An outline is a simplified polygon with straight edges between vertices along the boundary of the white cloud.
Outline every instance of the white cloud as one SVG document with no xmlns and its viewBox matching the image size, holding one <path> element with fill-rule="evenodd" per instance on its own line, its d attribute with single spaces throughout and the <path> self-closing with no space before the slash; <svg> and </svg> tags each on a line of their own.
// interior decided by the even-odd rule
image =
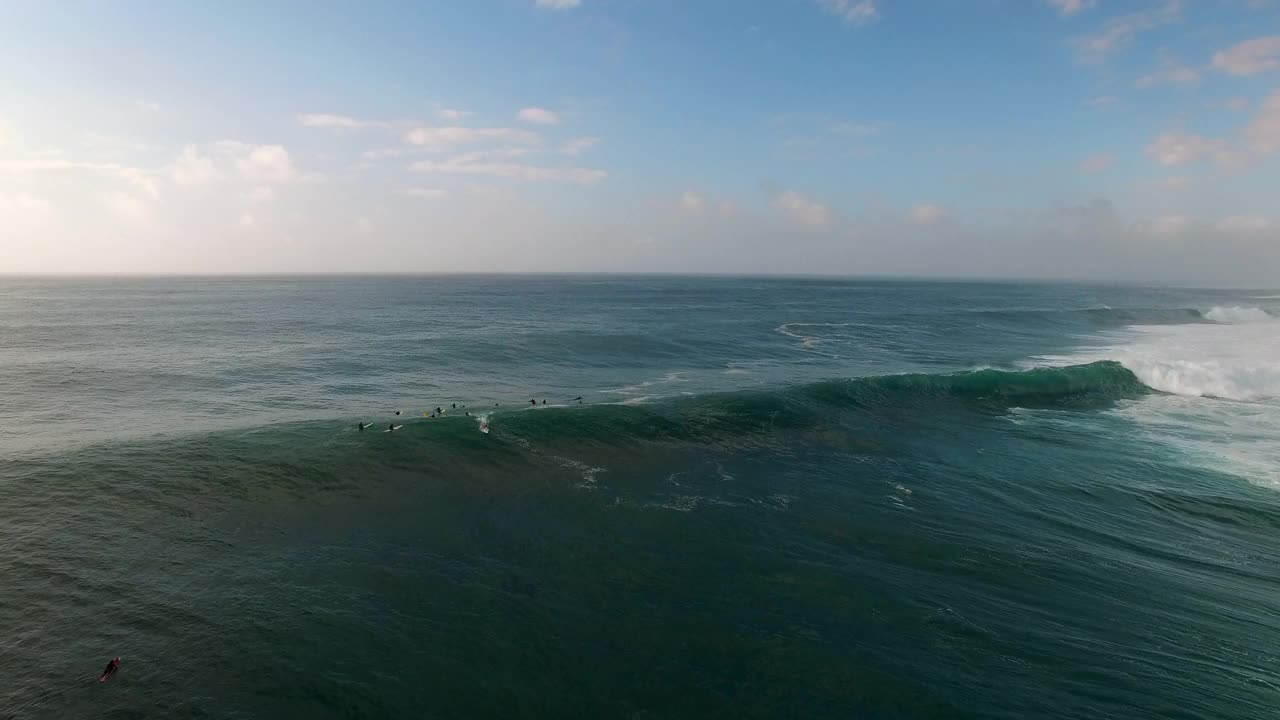
<svg viewBox="0 0 1280 720">
<path fill-rule="evenodd" d="M 135 106 L 140 110 L 147 112 L 158 112 L 163 108 L 160 104 L 152 101 L 142 100 L 135 101 Z"/>
<path fill-rule="evenodd" d="M 86 171 L 115 177 L 137 187 L 154 199 L 158 195 L 158 187 L 155 181 L 157 175 L 156 171 L 113 163 L 92 163 L 67 160 L 61 157 L 61 153 L 55 150 L 46 157 L 29 160 L 0 161 L 0 174 L 22 175 L 26 174 L 51 172 Z"/>
<path fill-rule="evenodd" d="M 0 236 L 8 240 L 17 240 L 22 233 L 42 231 L 56 222 L 53 204 L 42 198 L 25 192 L 13 194 L 0 193 Z"/>
<path fill-rule="evenodd" d="M 279 145 L 261 145 L 244 148 L 245 152 L 235 159 L 236 165 L 243 177 L 251 182 L 260 183 L 275 183 L 286 182 L 297 178 L 298 174 L 286 149 Z"/>
<path fill-rule="evenodd" d="M 483 152 L 452 157 L 442 161 L 427 160 L 415 162 L 412 166 L 412 170 L 429 173 L 486 176 L 529 181 L 563 181 L 586 185 L 598 183 L 607 177 L 607 173 L 599 169 L 548 167 L 505 162 L 486 161 Z"/>
<path fill-rule="evenodd" d="M 134 195 L 118 191 L 105 194 L 101 197 L 105 207 L 116 214 L 127 219 L 136 220 L 144 218 L 147 214 L 149 209 L 146 202 Z"/>
<path fill-rule="evenodd" d="M 458 109 L 444 108 L 436 112 L 437 117 L 448 122 L 455 122 L 460 121 L 473 114 L 471 112 Z"/>
<path fill-rule="evenodd" d="M 1069 17 L 1077 14 L 1096 5 L 1096 0 L 1047 0 L 1047 4 L 1056 9 L 1062 17 Z"/>
<path fill-rule="evenodd" d="M 426 199 L 437 199 L 445 197 L 449 194 L 444 189 L 431 188 L 415 187 L 402 190 L 401 194 L 408 196 Z"/>
<path fill-rule="evenodd" d="M 44 215 L 51 213 L 53 208 L 52 204 L 40 197 L 24 192 L 9 195 L 0 192 L 0 217 L 14 213 L 22 213 Z"/>
<path fill-rule="evenodd" d="M 258 227 L 258 223 L 255 217 L 251 213 L 245 212 L 241 214 L 237 224 L 238 229 L 245 231 L 250 231 L 255 229 Z"/>
<path fill-rule="evenodd" d="M 252 188 L 246 195 L 247 200 L 254 203 L 264 203 L 271 202 L 275 196 L 274 190 L 268 186 L 263 185 Z"/>
<path fill-rule="evenodd" d="M 1235 112 L 1242 112 L 1247 110 L 1250 106 L 1250 100 L 1245 97 L 1240 97 L 1238 96 L 1229 98 L 1223 102 L 1223 107 L 1228 110 Z"/>
<path fill-rule="evenodd" d="M 196 145 L 187 144 L 171 167 L 170 176 L 173 182 L 182 185 L 198 185 L 215 179 L 220 176 L 212 157 L 202 154 Z"/>
<path fill-rule="evenodd" d="M 422 148 L 402 147 L 362 151 L 361 156 L 362 160 L 370 161 L 390 158 L 403 157 L 421 153 L 426 150 Z"/>
<path fill-rule="evenodd" d="M 373 221 L 367 217 L 359 217 L 354 223 L 355 231 L 362 234 L 369 234 L 373 232 L 375 228 Z"/>
<path fill-rule="evenodd" d="M 182 185 L 198 185 L 234 176 L 258 185 L 289 182 L 301 178 L 286 149 L 279 145 L 255 145 L 233 140 L 223 140 L 204 147 L 188 143 L 169 168 L 169 176 L 176 183 Z"/>
<path fill-rule="evenodd" d="M 926 225 L 935 223 L 942 219 L 945 214 L 945 210 L 937 205 L 929 204 L 921 204 L 912 209 L 911 214 L 911 218 L 914 223 L 921 225 Z"/>
<path fill-rule="evenodd" d="M 558 125 L 560 122 L 560 118 L 555 112 L 539 107 L 530 107 L 519 110 L 517 117 L 521 120 L 532 124 L 547 125 Z"/>
<path fill-rule="evenodd" d="M 1210 158 L 1221 170 L 1233 171 L 1244 169 L 1259 156 L 1280 152 L 1280 90 L 1277 90 L 1263 102 L 1251 120 L 1236 136 L 1229 140 L 1207 137 L 1193 133 L 1167 132 L 1160 135 L 1147 149 L 1147 154 L 1162 165 L 1171 167 L 1192 164 Z"/>
<path fill-rule="evenodd" d="M 1223 150 L 1225 143 L 1221 140 L 1190 133 L 1168 132 L 1160 135 L 1147 149 L 1147 154 L 1162 165 L 1169 167 L 1191 164 Z"/>
<path fill-rule="evenodd" d="M 1215 53 L 1212 59 L 1211 67 L 1216 70 L 1237 76 L 1248 76 L 1262 73 L 1280 68 L 1280 35 L 1276 35 L 1245 41 L 1226 50 Z"/>
<path fill-rule="evenodd" d="M 1113 159 L 1111 155 L 1102 153 L 1089 156 L 1080 163 L 1080 168 L 1083 172 L 1090 173 L 1100 173 L 1110 169 L 1113 163 Z"/>
<path fill-rule="evenodd" d="M 1200 79 L 1200 73 L 1196 70 L 1182 64 L 1167 52 L 1163 51 L 1159 54 L 1158 69 L 1153 72 L 1138 78 L 1135 82 L 1135 87 L 1141 89 L 1171 85 L 1184 85 L 1197 83 Z"/>
<path fill-rule="evenodd" d="M 1078 61 L 1086 62 L 1101 62 L 1113 51 L 1130 43 L 1137 34 L 1155 29 L 1161 26 L 1175 22 L 1181 18 L 1181 0 L 1165 0 L 1164 4 L 1155 9 L 1114 17 L 1107 21 L 1099 31 L 1075 38 L 1072 42 L 1076 49 Z"/>
<path fill-rule="evenodd" d="M 1262 232 L 1274 228 L 1274 222 L 1269 218 L 1253 215 L 1236 215 L 1226 217 L 1219 220 L 1215 227 L 1220 232 L 1236 234 L 1242 234 Z"/>
<path fill-rule="evenodd" d="M 564 10 L 575 8 L 581 6 L 581 0 L 536 0 L 535 7 L 543 9 Z"/>
<path fill-rule="evenodd" d="M 92 131 L 80 134 L 80 144 L 90 149 L 108 153 L 140 153 L 154 150 L 154 147 L 146 143 L 125 137 Z"/>
<path fill-rule="evenodd" d="M 776 197 L 774 201 L 775 206 L 783 210 L 796 221 L 802 224 L 813 227 L 827 227 L 831 221 L 831 213 L 827 207 L 793 190 L 787 190 Z"/>
<path fill-rule="evenodd" d="M 599 139 L 594 137 L 583 137 L 566 141 L 561 146 L 559 151 L 563 154 L 573 156 L 578 156 L 599 144 Z"/>
<path fill-rule="evenodd" d="M 853 26 L 864 26 L 878 19 L 879 15 L 875 0 L 817 0 L 820 7 L 827 13 L 841 18 L 844 23 Z"/>
<path fill-rule="evenodd" d="M 1179 215 L 1167 215 L 1156 218 L 1150 222 L 1148 229 L 1152 234 L 1164 236 L 1178 234 L 1191 227 L 1192 221 L 1190 217 Z"/>
<path fill-rule="evenodd" d="M 682 209 L 688 212 L 699 212 L 704 208 L 706 201 L 703 195 L 692 190 L 688 190 L 682 194 L 680 201 L 680 205 Z"/>
<path fill-rule="evenodd" d="M 410 130 L 405 137 L 405 141 L 412 145 L 437 150 L 445 150 L 461 145 L 492 141 L 531 145 L 541 142 L 541 137 L 536 133 L 522 129 L 498 127 L 474 128 L 455 126 L 444 126 L 440 127 L 421 127 Z"/>
<path fill-rule="evenodd" d="M 1156 185 L 1167 190 L 1181 190 L 1190 186 L 1193 181 L 1191 177 L 1187 176 L 1172 176 L 1163 178 L 1156 181 Z"/>
<path fill-rule="evenodd" d="M 454 155 L 449 158 L 451 162 L 466 164 L 496 160 L 505 160 L 527 156 L 530 152 L 529 148 L 519 147 L 498 147 Z"/>
<path fill-rule="evenodd" d="M 154 179 L 154 173 L 131 167 L 121 167 L 115 171 L 118 176 L 134 185 L 142 190 L 150 197 L 154 199 L 159 195 L 158 187 Z"/>
<path fill-rule="evenodd" d="M 1251 150 L 1258 153 L 1269 154 L 1280 151 L 1280 89 L 1270 95 L 1263 103 L 1258 112 L 1244 131 L 1245 140 Z"/>
<path fill-rule="evenodd" d="M 391 124 L 384 121 L 368 120 L 363 120 L 348 116 L 332 114 L 315 113 L 311 114 L 300 114 L 297 119 L 304 127 L 331 129 L 353 130 L 371 128 L 387 128 Z"/>
<path fill-rule="evenodd" d="M 1118 102 L 1118 98 L 1111 96 L 1095 96 L 1082 101 L 1082 106 L 1088 108 L 1099 108 L 1108 107 Z"/>
</svg>

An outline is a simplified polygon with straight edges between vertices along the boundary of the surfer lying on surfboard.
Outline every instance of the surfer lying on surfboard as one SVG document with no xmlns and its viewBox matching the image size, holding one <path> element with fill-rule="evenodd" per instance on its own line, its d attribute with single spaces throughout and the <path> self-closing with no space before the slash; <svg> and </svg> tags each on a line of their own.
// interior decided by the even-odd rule
<svg viewBox="0 0 1280 720">
<path fill-rule="evenodd" d="M 393 432 L 402 429 L 403 425 L 390 424 L 388 428 L 385 432 Z"/>
<path fill-rule="evenodd" d="M 103 683 L 108 679 L 115 674 L 120 665 L 120 658 L 118 657 L 113 659 L 107 664 L 105 669 L 98 679 L 98 683 Z"/>
</svg>

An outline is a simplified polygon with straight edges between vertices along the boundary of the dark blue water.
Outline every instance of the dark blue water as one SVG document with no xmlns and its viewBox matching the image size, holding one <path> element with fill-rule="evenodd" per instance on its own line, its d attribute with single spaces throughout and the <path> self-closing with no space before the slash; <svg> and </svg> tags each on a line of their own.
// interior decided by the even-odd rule
<svg viewBox="0 0 1280 720">
<path fill-rule="evenodd" d="M 157 718 L 658 717 L 1272 718 L 1280 698 L 1280 403 L 1280 330 L 1275 293 L 1079 286 L 712 278 L 452 277 L 0 280 L 0 690 L 0 716 Z M 121 673 L 103 686 L 95 676 L 110 657 L 123 656 Z"/>
</svg>

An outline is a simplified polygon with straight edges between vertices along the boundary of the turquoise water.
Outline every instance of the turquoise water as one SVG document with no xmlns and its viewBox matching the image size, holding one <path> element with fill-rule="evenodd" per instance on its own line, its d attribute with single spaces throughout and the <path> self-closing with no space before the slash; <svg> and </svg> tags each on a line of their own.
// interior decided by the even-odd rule
<svg viewBox="0 0 1280 720">
<path fill-rule="evenodd" d="M 0 697 L 0 716 L 21 718 L 782 717 L 831 718 L 1271 718 L 1280 702 L 1280 330 L 1276 292 L 1000 284 L 708 278 L 454 277 L 152 279 L 0 279 Z M 94 678 L 109 657 L 123 656 L 120 674 L 103 686 Z M 422 411 L 466 405 L 432 420 Z"/>
</svg>

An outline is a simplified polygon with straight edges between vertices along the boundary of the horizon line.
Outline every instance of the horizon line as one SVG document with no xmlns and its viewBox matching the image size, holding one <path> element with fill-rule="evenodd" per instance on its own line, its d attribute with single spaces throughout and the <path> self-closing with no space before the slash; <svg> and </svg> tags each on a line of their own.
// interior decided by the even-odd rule
<svg viewBox="0 0 1280 720">
<path fill-rule="evenodd" d="M 640 277 L 769 279 L 778 280 L 821 280 L 1000 284 L 1034 284 L 1139 287 L 1155 287 L 1210 290 L 1275 290 L 1267 287 L 1242 285 L 1234 286 L 1180 283 L 1171 281 L 993 276 L 948 276 L 944 275 L 797 273 L 641 271 L 518 271 L 502 270 L 387 271 L 373 270 L 351 271 L 286 271 L 174 272 L 0 271 L 0 279 L 16 278 L 51 279 L 65 278 L 106 279 L 217 279 L 362 277 L 373 278 L 456 277 Z"/>
</svg>

